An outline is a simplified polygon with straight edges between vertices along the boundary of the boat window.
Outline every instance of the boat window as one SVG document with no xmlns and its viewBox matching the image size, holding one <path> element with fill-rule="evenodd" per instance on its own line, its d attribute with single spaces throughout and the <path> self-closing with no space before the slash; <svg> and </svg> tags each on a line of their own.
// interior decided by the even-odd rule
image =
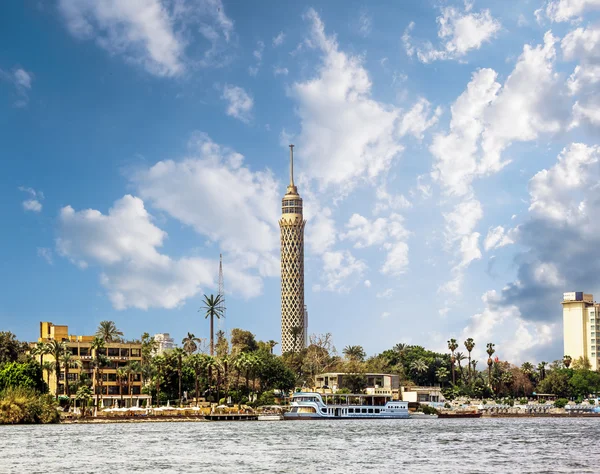
<svg viewBox="0 0 600 474">
<path fill-rule="evenodd" d="M 380 413 L 380 409 L 376 408 L 375 411 L 376 414 L 379 414 Z"/>
<path fill-rule="evenodd" d="M 362 408 L 362 413 L 367 413 L 367 409 L 366 408 Z"/>
<path fill-rule="evenodd" d="M 354 408 L 349 408 L 348 411 L 348 413 L 352 413 L 353 415 L 354 411 Z"/>
<path fill-rule="evenodd" d="M 327 409 L 325 408 L 321 408 L 321 412 L 324 413 L 328 412 L 327 411 Z"/>
<path fill-rule="evenodd" d="M 368 411 L 368 413 L 372 414 L 373 413 L 373 409 L 371 408 L 369 408 Z"/>
</svg>

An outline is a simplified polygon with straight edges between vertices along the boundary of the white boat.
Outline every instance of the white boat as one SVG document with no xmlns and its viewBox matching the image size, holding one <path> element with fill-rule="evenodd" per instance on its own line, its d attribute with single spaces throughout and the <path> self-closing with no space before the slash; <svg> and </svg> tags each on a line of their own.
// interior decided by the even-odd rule
<svg viewBox="0 0 600 474">
<path fill-rule="evenodd" d="M 279 421 L 284 419 L 283 415 L 279 414 L 259 414 L 258 417 L 258 421 Z"/>
<path fill-rule="evenodd" d="M 322 394 L 314 392 L 298 392 L 293 394 L 291 402 L 291 409 L 283 415 L 286 420 L 309 419 L 390 419 L 409 418 L 408 407 L 408 402 L 392 400 L 390 396 L 386 395 L 342 394 Z"/>
</svg>

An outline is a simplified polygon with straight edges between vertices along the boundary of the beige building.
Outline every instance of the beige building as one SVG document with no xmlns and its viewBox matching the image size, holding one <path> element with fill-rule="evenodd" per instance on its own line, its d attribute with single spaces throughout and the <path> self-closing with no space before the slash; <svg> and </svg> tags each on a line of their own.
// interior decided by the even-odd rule
<svg viewBox="0 0 600 474">
<path fill-rule="evenodd" d="M 282 353 L 299 351 L 305 347 L 307 338 L 306 311 L 304 301 L 304 233 L 305 221 L 303 217 L 303 202 L 294 183 L 293 174 L 293 145 L 290 145 L 290 183 L 282 200 L 282 216 L 279 222 L 281 243 L 281 347 Z"/>
<path fill-rule="evenodd" d="M 82 336 L 70 335 L 66 325 L 56 325 L 50 322 L 41 322 L 39 342 L 49 343 L 54 340 L 64 343 L 67 350 L 72 354 L 73 366 L 68 369 L 67 380 L 65 380 L 65 371 L 63 366 L 59 374 L 58 394 L 63 395 L 67 393 L 65 384 L 69 383 L 69 387 L 76 385 L 80 378 L 85 375 L 92 382 L 94 391 L 94 398 L 98 401 L 102 399 L 101 406 L 108 407 L 118 404 L 135 406 L 145 400 L 150 401 L 151 396 L 142 394 L 142 375 L 140 370 L 130 373 L 125 380 L 118 380 L 117 369 L 135 365 L 135 361 L 140 365 L 142 358 L 141 350 L 143 346 L 138 342 L 118 342 L 106 343 L 103 352 L 107 360 L 107 365 L 101 369 L 100 377 L 94 377 L 94 370 L 93 361 L 96 354 L 92 347 L 93 336 Z M 52 394 L 56 394 L 56 375 L 54 371 L 48 374 L 44 370 L 44 378 L 47 383 Z M 43 361 L 55 362 L 53 354 L 44 354 Z M 70 391 L 71 398 L 75 397 L 74 391 Z"/>
<path fill-rule="evenodd" d="M 566 292 L 563 296 L 562 307 L 563 305 L 563 325 L 564 355 L 570 356 L 574 360 L 583 357 L 587 358 L 591 365 L 591 370 L 597 370 L 600 366 L 600 326 L 598 318 L 598 314 L 600 310 L 600 305 L 594 302 L 592 294 L 585 294 L 582 292 Z"/>
<path fill-rule="evenodd" d="M 390 374 L 366 373 L 361 375 L 365 376 L 366 386 L 365 393 L 376 395 L 386 395 L 391 396 L 395 399 L 399 399 L 399 388 L 400 379 L 398 375 Z M 356 374 L 351 374 L 335 372 L 336 373 L 328 373 L 318 374 L 315 378 L 315 388 L 319 391 L 335 393 L 338 389 L 346 388 L 345 377 Z"/>
<path fill-rule="evenodd" d="M 176 348 L 174 339 L 171 337 L 169 333 L 158 333 L 153 336 L 154 341 L 157 343 L 155 352 L 157 355 L 161 355 L 166 351 Z"/>
</svg>

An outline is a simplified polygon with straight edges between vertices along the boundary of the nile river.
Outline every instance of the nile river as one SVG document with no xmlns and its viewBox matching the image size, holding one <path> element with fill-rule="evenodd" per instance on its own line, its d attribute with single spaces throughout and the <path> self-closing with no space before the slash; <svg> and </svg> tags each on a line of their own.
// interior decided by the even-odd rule
<svg viewBox="0 0 600 474">
<path fill-rule="evenodd" d="M 600 419 L 487 419 L 459 420 L 394 420 L 154 423 L 86 425 L 0 426 L 0 473 L 63 473 L 171 472 L 200 473 L 275 472 L 412 473 L 515 473 L 600 472 Z"/>
</svg>

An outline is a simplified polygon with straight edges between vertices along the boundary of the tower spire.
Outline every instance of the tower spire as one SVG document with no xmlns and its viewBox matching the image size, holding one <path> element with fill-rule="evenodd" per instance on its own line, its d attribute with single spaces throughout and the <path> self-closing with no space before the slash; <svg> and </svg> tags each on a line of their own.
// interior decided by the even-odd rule
<svg viewBox="0 0 600 474">
<path fill-rule="evenodd" d="M 294 186 L 293 171 L 294 170 L 293 163 L 293 151 L 294 145 L 292 144 L 289 145 L 290 151 L 290 186 Z"/>
</svg>

